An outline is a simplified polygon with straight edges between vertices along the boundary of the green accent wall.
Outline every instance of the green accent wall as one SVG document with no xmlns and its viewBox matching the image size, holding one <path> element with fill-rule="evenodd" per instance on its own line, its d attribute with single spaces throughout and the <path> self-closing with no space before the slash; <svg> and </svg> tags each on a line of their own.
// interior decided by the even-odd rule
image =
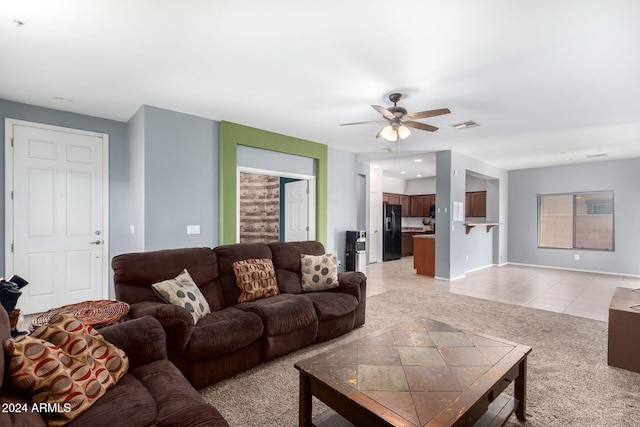
<svg viewBox="0 0 640 427">
<path fill-rule="evenodd" d="M 326 145 L 245 126 L 230 122 L 222 121 L 220 125 L 220 202 L 220 244 L 227 244 L 236 243 L 237 227 L 237 146 L 241 145 L 311 158 L 315 159 L 316 195 L 316 239 L 326 245 L 327 231 L 327 196 L 328 150 Z"/>
</svg>

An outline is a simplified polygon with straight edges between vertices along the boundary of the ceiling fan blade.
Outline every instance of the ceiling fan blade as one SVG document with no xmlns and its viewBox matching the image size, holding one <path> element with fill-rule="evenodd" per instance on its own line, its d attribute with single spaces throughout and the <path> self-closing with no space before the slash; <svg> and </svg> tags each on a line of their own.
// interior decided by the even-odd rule
<svg viewBox="0 0 640 427">
<path fill-rule="evenodd" d="M 392 112 L 388 110 L 383 107 L 376 105 L 371 105 L 372 109 L 373 108 L 385 117 L 385 118 L 389 119 L 393 119 L 396 117 L 395 116 Z"/>
<path fill-rule="evenodd" d="M 440 128 L 437 127 L 422 123 L 413 121 L 403 122 L 404 125 L 417 129 L 434 132 Z"/>
<path fill-rule="evenodd" d="M 405 115 L 404 118 L 407 119 L 417 119 L 431 117 L 450 113 L 450 110 L 447 108 L 443 108 L 441 109 L 437 109 L 420 112 L 413 113 Z"/>
<path fill-rule="evenodd" d="M 339 125 L 341 126 L 358 125 L 362 124 L 375 123 L 387 123 L 387 121 L 377 120 L 379 121 L 367 121 L 361 122 L 345 123 Z"/>
</svg>

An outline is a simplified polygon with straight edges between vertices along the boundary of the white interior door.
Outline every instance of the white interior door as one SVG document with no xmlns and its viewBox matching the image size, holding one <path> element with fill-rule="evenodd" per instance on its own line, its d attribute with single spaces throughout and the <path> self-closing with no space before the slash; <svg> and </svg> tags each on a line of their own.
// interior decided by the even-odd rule
<svg viewBox="0 0 640 427">
<path fill-rule="evenodd" d="M 106 244 L 108 233 L 108 168 L 106 164 L 108 139 L 106 135 L 16 121 L 7 121 L 7 133 L 11 133 L 13 147 L 6 150 L 10 157 L 7 161 L 7 186 L 12 198 L 7 205 L 7 240 L 11 239 L 11 246 L 7 252 L 6 275 L 17 274 L 29 281 L 16 305 L 26 314 L 41 312 L 57 306 L 88 300 L 102 299 L 108 297 L 108 250 Z"/>
<path fill-rule="evenodd" d="M 285 241 L 304 241 L 309 239 L 309 181 L 305 180 L 300 180 L 291 182 L 285 183 L 284 206 L 285 204 L 285 219 L 284 224 L 285 230 L 284 237 Z"/>
</svg>

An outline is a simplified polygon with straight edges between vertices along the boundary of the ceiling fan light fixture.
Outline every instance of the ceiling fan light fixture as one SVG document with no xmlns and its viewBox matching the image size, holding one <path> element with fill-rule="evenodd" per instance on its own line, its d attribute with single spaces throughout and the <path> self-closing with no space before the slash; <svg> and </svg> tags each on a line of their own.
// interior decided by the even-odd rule
<svg viewBox="0 0 640 427">
<path fill-rule="evenodd" d="M 397 132 L 391 124 L 386 124 L 380 132 L 380 136 L 384 139 L 390 142 L 393 142 L 397 141 L 398 137 L 398 133 Z"/>
<path fill-rule="evenodd" d="M 400 139 L 404 139 L 408 137 L 411 133 L 410 129 L 406 126 L 403 124 L 402 124 L 397 128 L 397 132 Z"/>
</svg>

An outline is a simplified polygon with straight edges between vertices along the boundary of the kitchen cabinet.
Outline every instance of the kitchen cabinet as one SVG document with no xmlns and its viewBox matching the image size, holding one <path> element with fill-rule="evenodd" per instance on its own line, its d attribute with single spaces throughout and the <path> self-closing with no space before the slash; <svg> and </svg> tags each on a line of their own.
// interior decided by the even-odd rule
<svg viewBox="0 0 640 427">
<path fill-rule="evenodd" d="M 401 213 L 402 217 L 406 217 L 410 216 L 410 196 L 406 195 L 399 195 L 399 203 L 401 206 Z"/>
<path fill-rule="evenodd" d="M 428 195 L 416 195 L 410 196 L 410 216 L 415 217 L 430 217 L 430 207 L 435 204 L 435 194 L 430 194 Z"/>
<path fill-rule="evenodd" d="M 486 191 L 479 191 L 477 192 L 467 192 L 465 195 L 465 217 L 486 217 Z"/>
<path fill-rule="evenodd" d="M 400 203 L 400 195 L 398 194 L 394 194 L 390 193 L 389 195 L 388 193 L 388 203 L 390 204 L 399 205 Z"/>
<path fill-rule="evenodd" d="M 413 233 L 409 232 L 404 232 L 402 233 L 401 244 L 401 255 L 404 256 L 409 256 L 413 255 Z"/>
<path fill-rule="evenodd" d="M 429 276 L 435 276 L 435 236 L 431 235 L 415 235 L 413 238 L 413 245 L 414 267 L 417 274 Z"/>
</svg>

